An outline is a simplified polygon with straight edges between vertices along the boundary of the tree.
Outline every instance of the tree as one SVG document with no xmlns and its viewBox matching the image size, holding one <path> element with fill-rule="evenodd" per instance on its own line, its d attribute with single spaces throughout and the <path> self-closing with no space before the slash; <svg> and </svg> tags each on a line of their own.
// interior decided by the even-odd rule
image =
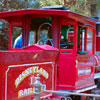
<svg viewBox="0 0 100 100">
<path fill-rule="evenodd" d="M 91 4 L 89 0 L 42 0 L 40 1 L 41 5 L 41 6 L 45 6 L 56 5 L 63 5 L 70 10 L 74 11 L 78 13 L 84 14 L 88 16 L 91 16 L 91 13 L 89 7 L 90 9 L 90 4 Z"/>
<path fill-rule="evenodd" d="M 14 10 L 21 9 L 34 8 L 39 8 L 40 6 L 39 0 L 3 0 L 1 4 L 3 5 L 1 5 L 2 9 L 1 7 L 2 10 L 0 11 Z"/>
<path fill-rule="evenodd" d="M 0 2 L 0 10 L 1 12 L 11 10 L 23 9 L 32 8 L 40 8 L 40 5 L 39 0 L 33 0 L 35 1 L 31 0 L 3 0 L 1 1 Z M 2 21 L 2 29 L 0 29 L 0 49 L 4 49 L 3 50 L 8 48 L 8 23 L 6 21 L 2 20 L 0 20 L 1 23 Z"/>
</svg>

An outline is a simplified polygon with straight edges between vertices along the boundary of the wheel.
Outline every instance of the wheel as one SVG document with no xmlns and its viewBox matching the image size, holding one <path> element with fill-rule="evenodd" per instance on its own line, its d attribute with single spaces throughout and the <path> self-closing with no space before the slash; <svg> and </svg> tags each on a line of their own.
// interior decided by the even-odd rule
<svg viewBox="0 0 100 100">
<path fill-rule="evenodd" d="M 72 100 L 72 98 L 70 97 L 63 97 L 59 100 Z"/>
<path fill-rule="evenodd" d="M 59 100 L 67 100 L 65 99 L 67 98 L 63 97 Z"/>
<path fill-rule="evenodd" d="M 75 95 L 69 97 L 73 98 L 71 99 L 74 100 L 81 100 L 81 96 L 73 96 Z"/>
<path fill-rule="evenodd" d="M 66 100 L 72 100 L 72 98 L 70 97 L 66 97 Z"/>
</svg>

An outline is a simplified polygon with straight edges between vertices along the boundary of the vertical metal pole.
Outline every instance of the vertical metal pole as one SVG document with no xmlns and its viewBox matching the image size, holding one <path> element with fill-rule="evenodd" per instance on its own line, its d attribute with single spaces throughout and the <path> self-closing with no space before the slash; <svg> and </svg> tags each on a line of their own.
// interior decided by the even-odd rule
<svg viewBox="0 0 100 100">
<path fill-rule="evenodd" d="M 95 46 L 96 42 L 95 30 L 96 31 L 94 28 L 92 32 L 93 32 L 93 34 L 92 41 L 93 39 L 92 43 L 92 47 L 93 55 L 95 53 L 95 49 L 96 45 Z"/>
<path fill-rule="evenodd" d="M 35 94 L 35 100 L 40 100 L 40 94 Z"/>
<path fill-rule="evenodd" d="M 87 28 L 85 28 L 85 32 L 84 41 L 84 51 L 88 50 L 87 49 Z"/>
<path fill-rule="evenodd" d="M 41 85 L 39 74 L 36 75 L 38 76 L 34 79 L 36 79 L 34 83 L 33 83 L 35 91 L 34 90 L 35 100 L 40 100 L 41 91 L 42 83 Z"/>
<path fill-rule="evenodd" d="M 12 48 L 12 24 L 10 22 L 9 29 L 9 50 L 13 49 Z"/>
<path fill-rule="evenodd" d="M 82 29 L 79 31 L 81 31 L 80 34 L 80 51 L 82 51 Z"/>
<path fill-rule="evenodd" d="M 73 55 L 74 53 L 76 58 L 77 48 L 77 43 L 78 39 L 77 41 L 78 29 L 78 22 L 76 21 L 74 25 L 74 33 L 73 46 Z"/>
<path fill-rule="evenodd" d="M 31 16 L 27 15 L 23 15 L 22 20 L 22 45 L 23 47 L 28 46 L 29 42 L 29 38 L 30 26 L 30 22 Z"/>
<path fill-rule="evenodd" d="M 61 17 L 55 16 L 52 17 L 52 23 L 51 21 L 52 25 L 52 33 L 53 45 L 54 47 L 59 48 L 60 47 L 59 44 L 60 33 L 61 27 Z"/>
</svg>

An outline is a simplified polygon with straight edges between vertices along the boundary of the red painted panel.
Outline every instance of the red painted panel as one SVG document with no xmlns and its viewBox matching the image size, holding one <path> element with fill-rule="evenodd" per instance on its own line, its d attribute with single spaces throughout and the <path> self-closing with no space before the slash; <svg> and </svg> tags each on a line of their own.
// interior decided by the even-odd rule
<svg viewBox="0 0 100 100">
<path fill-rule="evenodd" d="M 75 63 L 75 59 L 73 55 L 71 54 L 67 54 L 63 53 L 65 54 L 61 53 L 59 56 L 59 63 L 58 70 L 59 68 L 58 75 L 58 84 L 57 88 L 60 89 L 67 89 L 74 90 L 75 88 L 76 73 L 75 70 L 76 72 Z"/>
<path fill-rule="evenodd" d="M 5 79 L 5 96 L 7 100 L 25 100 L 29 99 L 31 100 L 34 96 L 34 87 L 32 85 L 33 83 L 31 81 L 31 77 L 34 76 L 35 78 L 36 74 L 40 74 L 41 82 L 41 83 L 46 85 L 46 89 L 49 90 L 55 89 L 54 88 L 54 64 L 52 63 L 46 62 L 48 63 L 44 63 L 36 64 L 37 63 L 31 64 L 26 64 L 18 65 L 8 66 L 8 68 L 5 73 L 6 74 Z M 48 95 L 50 95 L 50 92 L 49 94 L 47 93 L 43 93 L 42 92 L 41 97 Z"/>
<path fill-rule="evenodd" d="M 75 57 L 70 51 L 70 54 L 66 53 L 62 54 L 64 53 L 60 53 L 59 58 L 59 63 L 58 70 L 59 68 L 58 75 L 57 88 L 60 89 L 75 90 L 87 87 L 93 85 L 94 85 L 94 66 L 95 60 L 94 62 L 95 56 L 93 55 L 77 55 L 76 59 Z"/>
<path fill-rule="evenodd" d="M 16 51 L 1 51 L 0 54 L 0 74 L 1 83 L 0 83 L 2 87 L 0 87 L 0 100 L 33 100 L 34 97 L 33 90 L 34 89 L 32 85 L 31 84 L 31 76 L 36 76 L 36 74 L 40 74 L 41 80 L 40 80 L 42 84 L 46 84 L 46 88 L 49 89 L 55 89 L 55 74 L 56 68 L 55 63 L 57 58 L 58 52 L 58 50 L 56 49 L 53 50 L 53 47 L 52 50 L 46 50 L 44 51 L 43 49 L 39 51 L 31 51 L 27 50 L 23 51 L 24 50 Z M 47 93 L 42 93 L 42 97 L 47 95 L 51 96 L 53 94 Z"/>
<path fill-rule="evenodd" d="M 95 55 L 78 55 L 76 58 L 78 62 L 77 72 L 77 76 L 76 87 L 78 88 L 82 88 L 90 86 L 95 84 L 94 81 L 94 69 L 95 59 Z"/>
</svg>

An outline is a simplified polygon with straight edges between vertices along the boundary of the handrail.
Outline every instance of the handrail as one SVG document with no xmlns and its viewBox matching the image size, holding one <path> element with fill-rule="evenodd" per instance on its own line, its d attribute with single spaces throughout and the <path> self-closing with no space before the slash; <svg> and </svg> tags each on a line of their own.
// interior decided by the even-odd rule
<svg viewBox="0 0 100 100">
<path fill-rule="evenodd" d="M 67 92 L 63 91 L 65 92 L 61 91 L 50 90 L 46 90 L 46 88 L 44 88 L 43 92 L 52 93 L 60 94 L 73 95 L 86 96 L 94 97 L 95 100 L 95 97 L 100 97 L 100 95 L 94 94 L 78 93 L 73 92 L 69 92 L 65 91 Z M 38 73 L 36 77 L 35 76 L 35 81 L 33 85 L 35 89 L 34 93 L 35 97 L 35 100 L 40 100 L 41 88 L 42 90 L 43 84 L 40 82 L 40 78 Z"/>
<path fill-rule="evenodd" d="M 91 94 L 81 93 L 67 92 L 60 91 L 48 90 L 44 90 L 44 92 L 52 93 L 63 94 L 68 94 L 66 95 L 70 94 L 68 95 L 74 95 L 85 96 L 96 97 L 100 97 L 100 95 L 95 94 Z"/>
</svg>

